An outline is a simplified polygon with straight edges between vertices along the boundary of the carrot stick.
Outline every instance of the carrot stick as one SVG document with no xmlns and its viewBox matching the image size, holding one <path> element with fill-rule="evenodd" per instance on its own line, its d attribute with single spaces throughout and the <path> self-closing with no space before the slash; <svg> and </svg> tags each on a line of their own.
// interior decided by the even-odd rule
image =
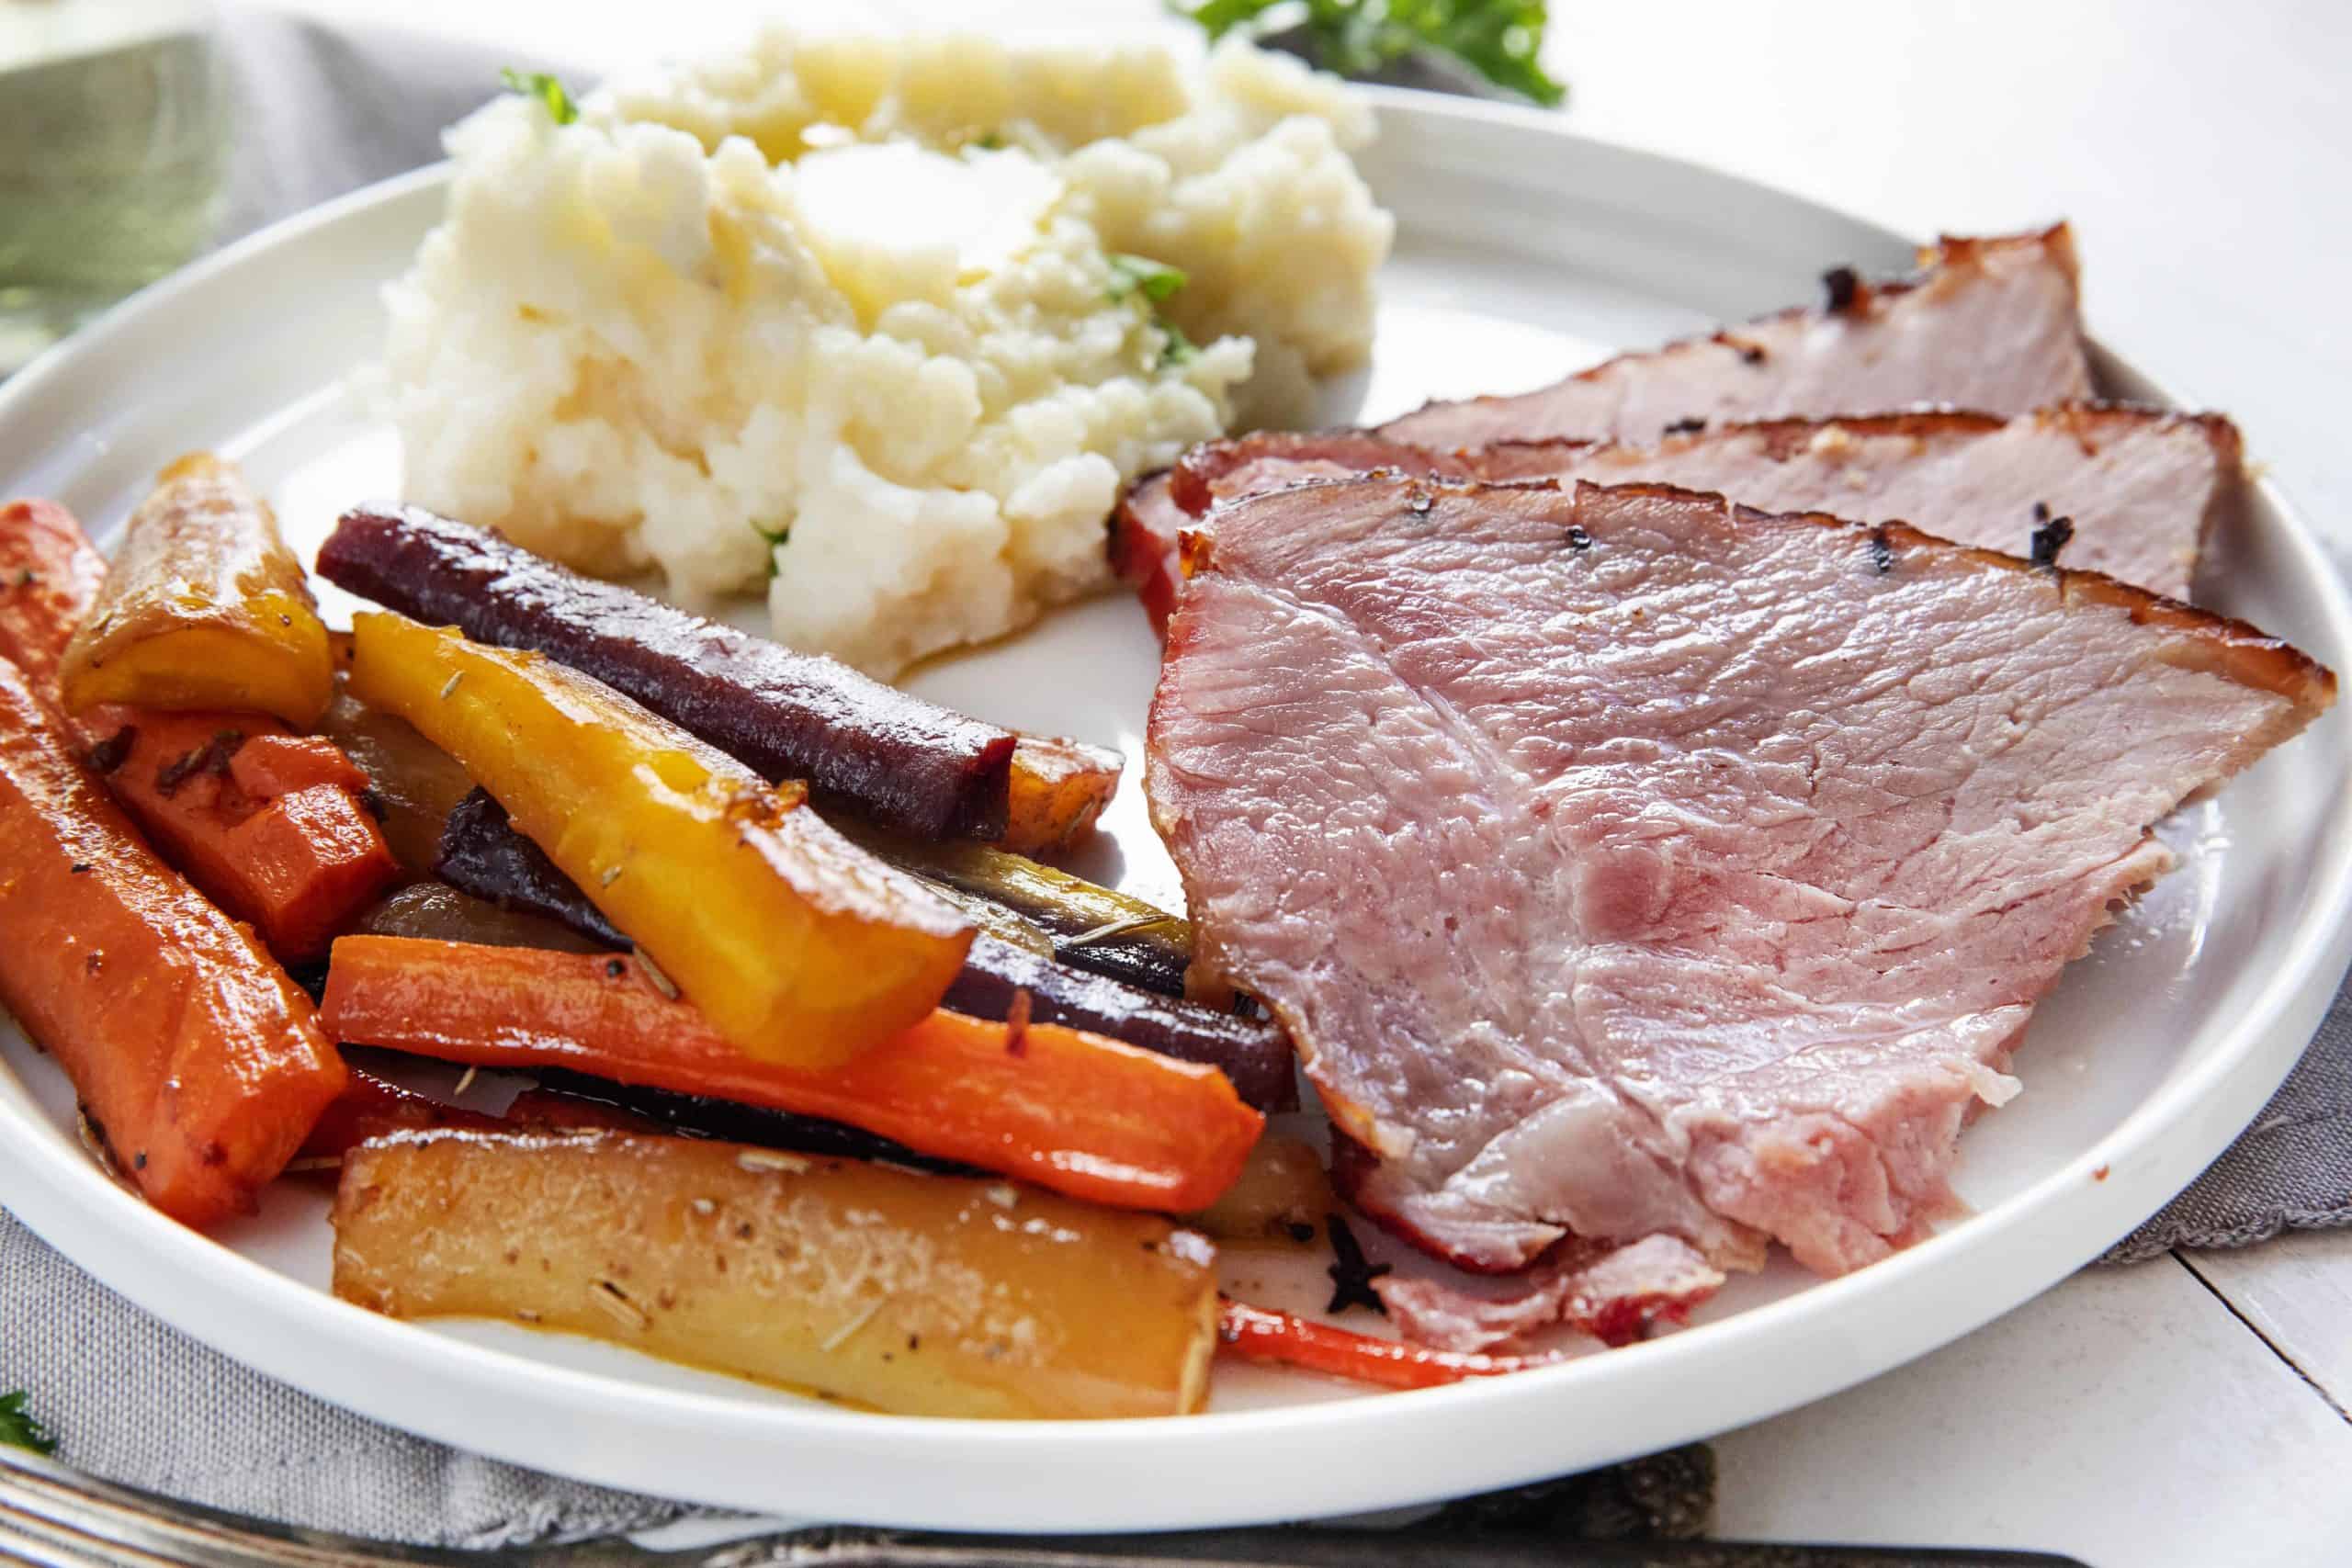
<svg viewBox="0 0 2352 1568">
<path fill-rule="evenodd" d="M 930 1155 L 1012 1175 L 1066 1194 L 1114 1206 L 1183 1211 L 1207 1204 L 1232 1184 L 1264 1123 L 1220 1073 L 1065 1027 L 980 1021 L 942 1010 L 843 1065 L 817 1068 L 759 1061 L 736 1050 L 687 1003 L 665 994 L 638 962 L 628 958 L 377 936 L 347 936 L 334 942 L 322 1018 L 334 1037 L 491 1068 L 567 1067 L 617 1081 L 767 1106 L 850 1123 Z"/>
<path fill-rule="evenodd" d="M 1559 1355 L 1501 1356 L 1450 1351 L 1363 1335 L 1229 1299 L 1222 1300 L 1218 1333 L 1221 1348 L 1237 1358 L 1256 1363 L 1288 1367 L 1398 1390 L 1432 1387 L 1476 1377 L 1495 1376 L 1557 1363 L 1569 1358 Z"/>
<path fill-rule="evenodd" d="M 65 508 L 45 500 L 17 501 L 0 508 L 0 655 L 17 663 L 30 688 L 55 707 L 59 667 L 65 644 L 96 596 L 107 570 L 104 558 L 90 544 L 74 517 Z"/>
<path fill-rule="evenodd" d="M 331 741 L 295 735 L 281 721 L 265 715 L 99 706 L 66 722 L 102 766 L 110 789 L 162 853 L 232 914 L 256 926 L 272 949 L 293 959 L 321 954 L 334 933 L 399 876 L 399 866 L 360 797 L 368 781 Z M 56 673 L 66 640 L 95 600 L 107 568 L 69 512 L 37 500 L 0 507 L 0 656 L 15 660 L 38 697 L 62 713 Z"/>
<path fill-rule="evenodd" d="M 357 1066 L 346 1065 L 345 1089 L 323 1111 L 301 1147 L 297 1163 L 337 1161 L 357 1144 L 390 1132 L 454 1127 L 492 1131 L 503 1125 L 500 1119 L 434 1100 L 378 1077 Z"/>
<path fill-rule="evenodd" d="M 255 1190 L 277 1175 L 345 1084 L 344 1066 L 317 1026 L 309 1001 L 251 935 L 195 892 L 155 856 L 74 753 L 63 728 L 11 662 L 0 660 L 0 843 L 8 846 L 0 882 L 0 1000 L 65 1070 L 121 1170 L 157 1208 L 191 1225 L 203 1226 L 252 1208 Z"/>
</svg>

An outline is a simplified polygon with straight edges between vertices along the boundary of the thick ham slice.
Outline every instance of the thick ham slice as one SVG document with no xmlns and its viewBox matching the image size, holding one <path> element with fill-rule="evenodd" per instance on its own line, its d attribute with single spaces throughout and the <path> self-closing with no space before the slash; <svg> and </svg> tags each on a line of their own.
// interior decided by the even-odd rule
<svg viewBox="0 0 2352 1568">
<path fill-rule="evenodd" d="M 1678 1236 L 1719 1266 L 1753 1264 L 1770 1237 L 1824 1273 L 1871 1262 L 1955 1210 L 1947 1177 L 1964 1120 L 2018 1092 L 2007 1065 L 2035 1004 L 2123 898 L 2172 863 L 2148 826 L 2298 731 L 2334 699 L 2333 674 L 2256 631 L 2084 572 L 2037 567 L 1889 525 L 1758 513 L 1668 487 L 1475 486 L 1385 477 L 1307 484 L 1223 506 L 1184 585 L 1148 733 L 1149 805 L 1187 886 L 1200 964 L 1257 994 L 1286 1024 L 1337 1127 L 1367 1150 L 1352 1194 L 1372 1213 L 1436 1254 L 1484 1271 L 1516 1270 L 1566 1235 L 1615 1244 Z"/>
<path fill-rule="evenodd" d="M 2219 414 L 2185 415 L 2122 405 L 2082 403 L 2040 410 L 2011 419 L 1952 411 L 1722 425 L 1668 435 L 1654 443 L 1509 442 L 1469 452 L 1433 451 L 1352 432 L 1258 434 L 1194 447 L 1147 504 L 1122 516 L 1126 558 L 1160 625 L 1175 602 L 1177 534 L 1217 502 L 1313 479 L 1382 469 L 1437 478 L 1589 479 L 1596 483 L 1659 482 L 1718 493 L 1768 511 L 1820 509 L 1867 521 L 1903 520 L 1944 538 L 2023 556 L 2057 536 L 2044 525 L 2066 518 L 2064 560 L 2175 598 L 2188 599 L 2201 542 L 2243 494 L 2242 444 L 2234 424 Z"/>
<path fill-rule="evenodd" d="M 2092 383 L 2078 321 L 2078 271 L 2071 231 L 2063 222 L 2041 232 L 1986 239 L 1948 238 L 1920 252 L 1921 273 L 1898 282 L 1858 283 L 1849 272 L 1834 273 L 1829 309 L 1793 309 L 1734 329 L 1613 359 L 1531 393 L 1430 404 L 1381 428 L 1391 438 L 1444 449 L 1553 437 L 1649 441 L 1689 417 L 1719 421 L 1853 414 L 1936 402 L 2006 415 L 2091 395 Z"/>
</svg>

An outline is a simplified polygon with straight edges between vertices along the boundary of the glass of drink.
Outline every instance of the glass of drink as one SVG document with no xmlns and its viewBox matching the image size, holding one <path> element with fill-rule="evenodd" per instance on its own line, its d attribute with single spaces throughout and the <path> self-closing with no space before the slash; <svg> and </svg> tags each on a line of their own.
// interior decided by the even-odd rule
<svg viewBox="0 0 2352 1568">
<path fill-rule="evenodd" d="M 215 9 L 202 0 L 0 0 L 0 376 L 5 376 L 112 302 L 192 258 L 210 238 L 220 215 L 230 134 L 229 86 L 215 39 Z"/>
</svg>

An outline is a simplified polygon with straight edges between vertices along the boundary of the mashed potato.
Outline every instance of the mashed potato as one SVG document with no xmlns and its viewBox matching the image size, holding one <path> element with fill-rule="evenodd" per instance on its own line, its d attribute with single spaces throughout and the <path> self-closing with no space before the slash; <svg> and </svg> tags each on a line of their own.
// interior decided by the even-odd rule
<svg viewBox="0 0 2352 1568">
<path fill-rule="evenodd" d="M 447 216 L 392 288 L 386 370 L 409 497 L 602 574 L 658 569 L 689 603 L 764 586 L 777 637 L 889 676 L 930 651 L 996 637 L 1105 581 L 1103 523 L 1125 482 L 1233 424 L 1306 418 L 1313 380 L 1362 362 L 1373 330 L 1373 280 L 1393 232 L 1346 155 L 1371 135 L 1370 115 L 1336 81 L 1234 42 L 1190 73 L 1159 47 L 1011 46 L 981 38 L 855 39 L 773 30 L 742 55 L 600 90 L 563 126 L 535 97 L 502 96 L 448 133 L 456 170 Z"/>
</svg>

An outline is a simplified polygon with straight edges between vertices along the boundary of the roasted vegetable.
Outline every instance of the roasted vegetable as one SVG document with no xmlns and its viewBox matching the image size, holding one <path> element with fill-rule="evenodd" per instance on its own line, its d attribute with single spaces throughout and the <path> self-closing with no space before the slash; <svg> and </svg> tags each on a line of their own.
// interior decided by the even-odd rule
<svg viewBox="0 0 2352 1568">
<path fill-rule="evenodd" d="M 362 800 L 368 782 L 331 742 L 293 735 L 269 716 L 126 708 L 109 705 L 90 709 L 68 723 L 114 794 L 159 851 L 227 911 L 255 925 L 273 950 L 290 960 L 322 954 L 331 935 L 395 877 L 399 869 Z M 88 613 L 105 565 L 69 513 L 46 502 L 20 502 L 0 511 L 0 652 L 28 672 L 29 688 L 54 709 L 62 706 L 53 678 L 72 627 Z"/>
<path fill-rule="evenodd" d="M 61 705 L 57 684 L 59 663 L 76 626 L 85 618 L 107 576 L 107 565 L 71 513 L 51 502 L 17 501 L 0 509 L 0 655 L 15 662 L 31 690 L 52 706 Z"/>
<path fill-rule="evenodd" d="M 623 951 L 633 945 L 536 843 L 513 828 L 507 810 L 479 787 L 460 800 L 447 817 L 435 869 L 448 885 L 506 909 L 557 922 L 604 947 Z"/>
<path fill-rule="evenodd" d="M 584 938 L 562 924 L 522 910 L 507 909 L 438 881 L 419 881 L 398 888 L 355 918 L 350 933 L 583 952 L 610 951 L 605 944 Z"/>
<path fill-rule="evenodd" d="M 362 800 L 368 782 L 330 741 L 288 734 L 266 716 L 135 710 L 89 749 L 110 787 L 160 851 L 232 915 L 256 925 L 271 950 L 288 961 L 322 955 L 332 937 L 398 877 L 401 870 Z M 91 716 L 107 722 L 126 710 L 101 709 Z"/>
<path fill-rule="evenodd" d="M 1001 848 L 1025 855 L 1049 854 L 1068 849 L 1091 829 L 1115 793 L 1124 759 L 1116 752 L 1070 739 L 1020 735 L 1012 758 L 1009 784 L 1007 825 L 997 841 Z"/>
<path fill-rule="evenodd" d="M 182 457 L 163 471 L 156 489 L 138 509 L 94 605 L 67 645 L 59 671 L 63 701 L 77 715 L 99 704 L 270 713 L 303 729 L 316 724 L 332 696 L 332 667 L 327 640 L 300 563 L 280 538 L 274 515 L 232 466 L 200 452 Z"/>
<path fill-rule="evenodd" d="M 361 508 L 347 512 L 319 554 L 318 570 L 336 585 L 428 624 L 457 626 L 478 642 L 537 651 L 596 678 L 773 780 L 806 780 L 821 801 L 841 803 L 912 834 L 992 839 L 1006 830 L 1008 782 L 1016 743 L 1012 733 L 912 698 L 829 659 L 801 654 L 653 601 L 627 588 L 583 578 L 489 533 L 423 511 Z"/>
<path fill-rule="evenodd" d="M 0 1001 L 63 1069 L 121 1171 L 156 1207 L 191 1225 L 207 1225 L 252 1208 L 255 1190 L 277 1175 L 345 1084 L 344 1066 L 315 1024 L 309 1001 L 254 940 L 158 860 L 75 754 L 59 718 L 36 697 L 13 662 L 0 660 Z"/>
<path fill-rule="evenodd" d="M 321 735 L 335 743 L 369 779 L 371 808 L 378 813 L 384 838 L 401 866 L 413 876 L 433 875 L 447 816 L 475 785 L 464 769 L 401 718 L 372 709 L 340 688 L 319 728 Z"/>
<path fill-rule="evenodd" d="M 1188 1222 L 1218 1240 L 1242 1244 L 1277 1242 L 1305 1245 L 1321 1235 L 1325 1221 L 1340 1208 L 1319 1155 L 1303 1140 L 1286 1135 L 1267 1135 L 1254 1147 L 1238 1179 L 1216 1201 L 1186 1216 Z"/>
<path fill-rule="evenodd" d="M 288 1171 L 334 1169 L 351 1148 L 367 1140 L 398 1131 L 433 1130 L 452 1127 L 495 1131 L 503 1124 L 501 1119 L 439 1101 L 410 1090 L 348 1063 L 345 1090 L 321 1114 Z"/>
<path fill-rule="evenodd" d="M 1167 1055 L 1216 1066 L 1226 1074 L 1245 1101 L 1267 1111 L 1295 1108 L 1295 1079 L 1288 1039 L 1276 1025 L 1167 998 L 1057 964 L 1042 933 L 1034 947 L 998 938 L 989 926 L 975 937 L 962 971 L 949 987 L 941 1004 L 971 1016 L 1003 1021 L 1024 996 L 1032 1021 L 1061 1024 L 1102 1034 Z M 616 951 L 631 945 L 537 848 L 512 828 L 503 808 L 482 792 L 475 792 L 450 817 L 440 868 L 449 883 L 509 909 L 558 920 Z M 501 939 L 422 930 L 384 932 L 496 942 Z M 999 907 L 980 899 L 970 910 L 978 920 Z"/>
<path fill-rule="evenodd" d="M 1558 1363 L 1570 1358 L 1557 1354 L 1498 1355 L 1449 1351 L 1371 1337 L 1305 1319 L 1287 1313 L 1227 1300 L 1221 1305 L 1217 1337 L 1225 1352 L 1250 1362 L 1287 1367 L 1397 1390 L 1426 1388 L 1478 1377 L 1496 1376 Z"/>
<path fill-rule="evenodd" d="M 924 1155 L 896 1141 L 849 1124 L 769 1107 L 615 1081 L 561 1069 L 537 1069 L 539 1091 L 545 1096 L 600 1106 L 664 1133 L 762 1145 L 810 1155 L 883 1161 L 915 1168 L 965 1176 L 987 1175 L 978 1167 Z"/>
<path fill-rule="evenodd" d="M 1166 996 L 1183 997 L 1192 953 L 1190 924 L 1157 907 L 1016 854 L 976 843 L 920 841 L 844 821 L 842 830 L 883 858 L 964 897 L 967 909 L 978 898 L 1008 910 L 1048 934 L 1056 955 L 1062 963 Z"/>
<path fill-rule="evenodd" d="M 769 785 L 736 762 L 595 682 L 541 656 L 487 647 L 382 612 L 356 616 L 350 687 L 359 700 L 403 717 L 467 768 L 600 909 L 682 987 L 721 1035 L 752 1056 L 812 1066 L 841 1062 L 924 1018 L 961 966 L 972 930 L 952 907 L 845 841 L 803 805 L 798 789 Z"/>
<path fill-rule="evenodd" d="M 1058 1024 L 1109 1036 L 1165 1056 L 1216 1067 L 1226 1075 L 1243 1101 L 1263 1111 L 1295 1110 L 1297 1100 L 1293 1055 L 1287 1035 L 1269 1020 L 1249 1019 L 1137 988 L 1099 975 L 1085 974 L 984 933 L 975 938 L 964 969 L 949 987 L 942 1005 L 967 1015 L 1002 1021 L 1024 1004 L 1033 1022 Z"/>
<path fill-rule="evenodd" d="M 808 1068 L 758 1061 L 731 1049 L 695 1011 L 630 958 L 349 936 L 335 944 L 322 1015 L 334 1037 L 485 1067 L 564 1067 L 615 1080 L 775 1107 L 863 1127 L 929 1155 L 1004 1172 L 1071 1195 L 1114 1205 L 1177 1211 L 1204 1207 L 1232 1184 L 1263 1124 L 1218 1072 L 1055 1025 L 992 1023 L 942 1010 L 843 1065 Z"/>
<path fill-rule="evenodd" d="M 594 1336 L 656 1355 L 908 1414 L 976 1417 L 1114 1417 L 1191 1413 L 1204 1404 L 1217 1309 L 1211 1247 L 1157 1216 L 1108 1213 L 999 1181 L 962 1180 L 718 1143 L 609 1134 L 519 1135 L 449 1132 L 396 1134 L 347 1156 L 334 1213 L 336 1294 L 391 1316 L 481 1315 Z"/>
</svg>

